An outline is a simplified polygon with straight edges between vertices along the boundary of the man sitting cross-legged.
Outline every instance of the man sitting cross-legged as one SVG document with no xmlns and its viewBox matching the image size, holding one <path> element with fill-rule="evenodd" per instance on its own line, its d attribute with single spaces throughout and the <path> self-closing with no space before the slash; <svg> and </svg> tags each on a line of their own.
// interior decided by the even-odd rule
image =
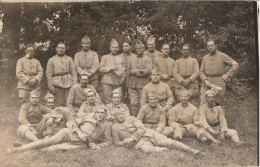
<svg viewBox="0 0 260 167">
<path fill-rule="evenodd" d="M 72 149 L 80 147 L 81 146 L 65 145 L 55 145 L 60 143 L 69 142 L 79 142 L 87 144 L 91 149 L 100 149 L 107 146 L 107 145 L 111 144 L 111 136 L 108 130 L 107 130 L 109 126 L 105 120 L 106 119 L 106 115 L 107 109 L 103 106 L 99 106 L 94 113 L 90 114 L 85 114 L 83 118 L 82 116 L 81 122 L 79 122 L 78 126 L 72 121 L 68 121 L 67 126 L 71 128 L 65 128 L 59 131 L 56 135 L 39 140 L 20 147 L 15 147 L 11 149 L 8 150 L 8 152 L 18 152 L 30 150 L 34 149 L 38 149 L 50 146 L 52 146 L 52 149 L 61 149 L 65 150 Z M 103 142 L 104 143 L 97 143 L 101 137 Z"/>
<path fill-rule="evenodd" d="M 188 90 L 184 88 L 182 88 L 179 93 L 179 95 L 180 103 L 179 103 L 171 109 L 169 111 L 169 126 L 171 127 L 166 127 L 164 131 L 162 133 L 167 136 L 173 135 L 174 139 L 179 141 L 182 140 L 183 136 L 195 136 L 202 142 L 206 142 L 206 141 L 220 143 L 220 142 L 213 138 L 204 128 L 200 127 L 199 117 L 198 110 L 195 106 L 190 103 L 189 104 L 189 100 L 190 94 Z"/>
<path fill-rule="evenodd" d="M 148 129 L 138 120 L 132 116 L 126 116 L 125 112 L 119 109 L 116 111 L 114 111 L 115 122 L 112 126 L 112 134 L 114 141 L 117 146 L 124 146 L 128 148 L 132 147 L 136 149 L 140 150 L 144 152 L 160 152 L 166 150 L 168 149 L 166 148 L 176 148 L 185 151 L 190 152 L 195 155 L 200 153 L 198 150 L 192 149 L 188 146 L 178 141 L 173 140 L 168 138 L 160 133 L 150 129 Z"/>
<path fill-rule="evenodd" d="M 149 92 L 148 93 L 148 101 L 149 103 L 144 105 L 140 110 L 137 117 L 137 120 L 141 121 L 144 125 L 146 127 L 150 129 L 152 129 L 160 133 L 162 132 L 166 125 L 166 119 L 165 112 L 163 108 L 158 102 L 158 96 L 156 92 L 157 91 L 151 91 Z"/>
</svg>

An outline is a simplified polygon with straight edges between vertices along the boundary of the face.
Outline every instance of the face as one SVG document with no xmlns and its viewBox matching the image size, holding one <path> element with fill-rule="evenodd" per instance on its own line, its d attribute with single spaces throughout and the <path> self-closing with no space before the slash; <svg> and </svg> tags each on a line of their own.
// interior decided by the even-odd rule
<svg viewBox="0 0 260 167">
<path fill-rule="evenodd" d="M 140 46 L 136 46 L 135 48 L 137 55 L 142 55 L 144 51 L 144 47 Z"/>
<path fill-rule="evenodd" d="M 154 51 L 155 49 L 155 43 L 153 41 L 149 41 L 148 40 L 147 45 L 149 51 Z"/>
<path fill-rule="evenodd" d="M 206 100 L 209 105 L 213 105 L 215 102 L 216 97 L 215 96 L 214 94 L 207 94 L 206 99 Z"/>
<path fill-rule="evenodd" d="M 151 75 L 151 81 L 156 83 L 157 82 L 161 81 L 160 80 L 160 74 L 156 72 L 153 72 Z"/>
<path fill-rule="evenodd" d="M 46 101 L 46 106 L 52 109 L 54 109 L 54 98 L 48 98 Z"/>
<path fill-rule="evenodd" d="M 105 119 L 106 115 L 105 109 L 98 109 L 95 114 L 95 119 L 96 117 L 97 121 L 101 121 Z"/>
<path fill-rule="evenodd" d="M 130 47 L 129 43 L 123 43 L 123 52 L 127 53 L 131 51 L 131 45 Z"/>
<path fill-rule="evenodd" d="M 89 84 L 89 80 L 88 76 L 84 75 L 82 75 L 80 81 L 82 87 L 87 87 L 88 82 Z"/>
<path fill-rule="evenodd" d="M 166 56 L 169 55 L 170 51 L 170 46 L 168 45 L 163 45 L 161 50 L 162 54 Z"/>
<path fill-rule="evenodd" d="M 148 100 L 149 104 L 153 107 L 155 107 L 156 106 L 158 102 L 158 98 L 156 97 L 149 97 Z"/>
<path fill-rule="evenodd" d="M 33 105 L 37 105 L 39 102 L 39 97 L 34 95 L 31 95 L 29 99 L 29 100 L 32 106 Z"/>
<path fill-rule="evenodd" d="M 182 49 L 182 53 L 183 57 L 188 57 L 190 53 L 189 47 L 187 46 L 183 46 Z"/>
<path fill-rule="evenodd" d="M 124 112 L 120 112 L 115 114 L 114 115 L 117 122 L 124 122 L 125 120 L 125 113 Z"/>
<path fill-rule="evenodd" d="M 121 96 L 118 94 L 113 94 L 112 97 L 112 102 L 114 105 L 118 105 L 121 101 Z"/>
<path fill-rule="evenodd" d="M 189 95 L 187 94 L 180 94 L 179 97 L 180 102 L 183 104 L 187 104 L 189 100 Z"/>
<path fill-rule="evenodd" d="M 208 42 L 207 43 L 207 48 L 210 53 L 214 53 L 216 51 L 217 47 L 214 42 L 215 41 L 210 41 Z"/>
<path fill-rule="evenodd" d="M 30 55 L 32 58 L 34 55 L 34 53 L 35 51 L 33 47 L 28 47 L 25 52 L 25 53 Z"/>
<path fill-rule="evenodd" d="M 94 103 L 95 101 L 95 99 L 96 97 L 94 92 L 88 92 L 86 96 L 87 97 L 87 101 L 90 103 Z"/>
<path fill-rule="evenodd" d="M 61 55 L 65 53 L 65 45 L 63 44 L 59 44 L 56 48 L 57 54 Z"/>
<path fill-rule="evenodd" d="M 88 51 L 90 48 L 90 41 L 83 41 L 82 44 L 82 48 L 84 51 Z"/>
<path fill-rule="evenodd" d="M 114 44 L 111 46 L 110 47 L 111 54 L 116 55 L 118 53 L 119 49 L 118 45 L 116 44 Z"/>
</svg>

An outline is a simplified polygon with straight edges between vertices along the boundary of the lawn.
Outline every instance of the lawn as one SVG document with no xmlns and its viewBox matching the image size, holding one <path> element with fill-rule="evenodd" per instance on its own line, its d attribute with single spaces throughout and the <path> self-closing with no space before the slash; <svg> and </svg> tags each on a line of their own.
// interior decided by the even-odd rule
<svg viewBox="0 0 260 167">
<path fill-rule="evenodd" d="M 243 99 L 239 98 L 235 98 L 231 92 L 227 92 L 226 97 L 226 103 L 231 105 L 225 105 L 227 119 L 229 127 L 237 130 L 239 135 L 242 140 L 254 144 L 251 146 L 238 148 L 234 147 L 230 141 L 226 141 L 225 146 L 220 146 L 212 145 L 208 146 L 197 142 L 195 139 L 186 138 L 182 141 L 186 144 L 202 151 L 206 154 L 206 156 L 195 158 L 190 154 L 175 150 L 170 150 L 165 152 L 159 153 L 146 154 L 132 149 L 120 148 L 113 146 L 108 147 L 104 149 L 96 151 L 85 149 L 81 149 L 66 151 L 47 152 L 35 151 L 30 151 L 22 153 L 7 154 L 7 148 L 11 146 L 17 140 L 16 131 L 18 127 L 18 115 L 19 111 L 18 96 L 15 86 L 15 80 L 11 80 L 8 82 L 1 82 L 0 87 L 1 92 L 0 99 L 0 129 L 1 133 L 0 138 L 0 157 L 1 167 L 22 167 L 26 166 L 31 167 L 71 167 L 94 166 L 109 166 L 113 167 L 134 166 L 147 166 L 151 167 L 166 166 L 235 166 L 258 166 L 258 102 L 257 91 L 251 91 L 248 97 Z"/>
</svg>

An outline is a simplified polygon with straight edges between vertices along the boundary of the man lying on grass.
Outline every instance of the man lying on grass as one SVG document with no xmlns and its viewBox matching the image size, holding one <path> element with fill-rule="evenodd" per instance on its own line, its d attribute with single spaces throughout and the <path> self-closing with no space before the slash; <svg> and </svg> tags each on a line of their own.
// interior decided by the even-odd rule
<svg viewBox="0 0 260 167">
<path fill-rule="evenodd" d="M 93 114 L 89 113 L 85 115 L 80 123 L 77 128 L 74 122 L 68 122 L 71 128 L 65 128 L 60 130 L 56 135 L 39 140 L 20 147 L 14 147 L 7 152 L 19 152 L 28 150 L 44 148 L 45 147 L 49 147 L 49 150 L 58 149 L 67 150 L 81 147 L 81 145 L 75 145 L 67 144 L 55 145 L 61 143 L 70 142 L 74 144 L 79 142 L 88 145 L 91 149 L 96 150 L 111 144 L 111 136 L 108 130 L 107 130 L 109 126 L 105 120 L 107 110 L 104 106 L 100 106 Z M 102 138 L 103 143 L 96 143 Z"/>
<path fill-rule="evenodd" d="M 116 123 L 112 125 L 112 134 L 114 141 L 117 146 L 124 146 L 128 148 L 132 147 L 141 151 L 149 153 L 150 152 L 160 152 L 168 149 L 169 148 L 175 148 L 180 150 L 189 152 L 195 155 L 199 155 L 200 151 L 193 149 L 186 145 L 178 141 L 173 140 L 161 134 L 160 133 L 150 129 L 148 129 L 138 120 L 132 116 L 126 116 L 124 111 L 123 111 L 119 109 L 116 111 L 114 111 L 114 115 Z"/>
</svg>

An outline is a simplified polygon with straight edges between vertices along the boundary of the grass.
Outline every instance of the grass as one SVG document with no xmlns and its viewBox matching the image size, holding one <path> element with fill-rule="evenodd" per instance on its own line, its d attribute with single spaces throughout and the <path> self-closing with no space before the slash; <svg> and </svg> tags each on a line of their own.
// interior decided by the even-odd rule
<svg viewBox="0 0 260 167">
<path fill-rule="evenodd" d="M 1 167 L 61 167 L 104 166 L 118 167 L 141 166 L 159 167 L 180 166 L 200 166 L 258 166 L 258 101 L 257 92 L 255 91 L 250 92 L 250 96 L 244 99 L 235 98 L 231 92 L 227 92 L 226 97 L 226 102 L 225 109 L 229 127 L 237 130 L 241 139 L 248 142 L 253 143 L 253 147 L 244 147 L 238 148 L 234 147 L 230 141 L 226 141 L 225 146 L 219 146 L 213 145 L 207 146 L 199 143 L 195 140 L 186 137 L 183 142 L 188 145 L 205 152 L 206 156 L 197 158 L 187 153 L 175 150 L 169 150 L 165 152 L 146 154 L 136 150 L 111 146 L 101 150 L 95 151 L 85 149 L 81 149 L 66 151 L 46 152 L 34 151 L 30 151 L 22 153 L 7 154 L 6 150 L 17 140 L 16 131 L 19 125 L 18 120 L 19 108 L 17 90 L 16 92 L 15 84 L 11 84 L 16 82 L 12 80 L 8 82 L 1 82 L 0 87 L 1 92 L 0 99 L 0 129 L 1 133 L 0 138 L 0 157 Z"/>
</svg>

